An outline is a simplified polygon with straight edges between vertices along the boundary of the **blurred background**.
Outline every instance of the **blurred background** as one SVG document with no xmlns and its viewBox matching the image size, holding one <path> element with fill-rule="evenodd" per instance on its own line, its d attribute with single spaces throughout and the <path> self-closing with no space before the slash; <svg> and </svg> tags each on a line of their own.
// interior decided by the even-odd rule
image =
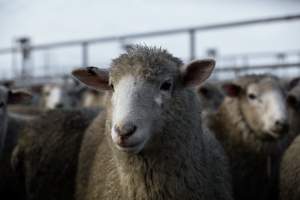
<svg viewBox="0 0 300 200">
<path fill-rule="evenodd" d="M 108 67 L 111 60 L 133 44 L 143 44 L 159 46 L 167 49 L 176 56 L 186 61 L 198 58 L 213 57 L 217 60 L 217 66 L 213 79 L 229 79 L 241 74 L 250 73 L 273 73 L 283 77 L 290 77 L 300 73 L 300 0 L 253 0 L 249 1 L 239 0 L 139 0 L 88 0 L 0 0 L 0 60 L 0 80 L 16 80 L 22 85 L 53 81 L 67 76 L 74 67 L 88 66 Z"/>
</svg>

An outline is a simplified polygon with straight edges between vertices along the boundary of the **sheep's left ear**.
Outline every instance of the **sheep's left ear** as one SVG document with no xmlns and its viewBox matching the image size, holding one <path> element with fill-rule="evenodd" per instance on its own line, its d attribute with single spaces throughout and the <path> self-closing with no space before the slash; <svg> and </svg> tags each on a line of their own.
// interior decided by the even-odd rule
<svg viewBox="0 0 300 200">
<path fill-rule="evenodd" d="M 23 102 L 28 102 L 32 99 L 32 95 L 26 91 L 20 90 L 10 90 L 8 93 L 8 104 L 15 104 Z"/>
<path fill-rule="evenodd" d="M 184 85 L 188 87 L 193 87 L 198 86 L 206 80 L 211 74 L 213 70 L 215 65 L 215 61 L 212 59 L 204 59 L 202 60 L 196 60 L 191 62 L 183 67 L 181 71 Z"/>
</svg>

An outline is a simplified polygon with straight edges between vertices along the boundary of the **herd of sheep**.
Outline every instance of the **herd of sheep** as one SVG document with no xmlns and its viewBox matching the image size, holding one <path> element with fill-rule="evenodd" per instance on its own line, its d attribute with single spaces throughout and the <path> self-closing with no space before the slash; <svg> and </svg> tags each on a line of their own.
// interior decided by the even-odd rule
<svg viewBox="0 0 300 200">
<path fill-rule="evenodd" d="M 91 89 L 80 86 L 65 88 L 51 85 L 35 91 L 28 92 L 4 85 L 0 86 L 0 198 L 14 200 L 172 200 L 300 200 L 300 135 L 300 102 L 300 78 L 295 78 L 288 81 L 269 74 L 257 75 L 245 75 L 230 81 L 207 81 L 214 69 L 215 61 L 211 59 L 196 60 L 186 64 L 163 49 L 138 45 L 131 48 L 112 61 L 110 68 L 106 69 L 91 67 L 75 69 L 72 73 L 73 78 Z"/>
</svg>

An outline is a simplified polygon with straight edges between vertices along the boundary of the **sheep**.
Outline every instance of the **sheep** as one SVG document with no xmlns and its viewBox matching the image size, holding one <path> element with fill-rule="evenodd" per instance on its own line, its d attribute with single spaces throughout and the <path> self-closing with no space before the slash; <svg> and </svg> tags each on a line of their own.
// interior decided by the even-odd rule
<svg viewBox="0 0 300 200">
<path fill-rule="evenodd" d="M 112 199 L 119 200 L 129 200 L 207 199 L 213 200 L 218 199 L 231 199 L 231 180 L 225 155 L 221 146 L 213 136 L 202 127 L 201 123 L 199 103 L 195 88 L 209 77 L 215 65 L 214 60 L 209 59 L 193 61 L 184 67 L 180 60 L 161 48 L 150 47 L 137 45 L 127 51 L 112 61 L 110 71 L 94 67 L 80 68 L 73 71 L 73 76 L 90 87 L 99 90 L 107 90 L 106 110 L 98 116 L 85 133 L 80 151 L 77 178 L 76 200 Z"/>
<path fill-rule="evenodd" d="M 290 128 L 290 142 L 296 137 L 296 138 L 285 152 L 280 166 L 280 196 L 281 200 L 296 200 L 300 199 L 300 161 L 299 157 L 300 149 L 300 106 L 300 79 L 299 78 L 291 80 L 291 85 L 289 93 L 288 92 L 287 102 L 289 110 Z"/>
<path fill-rule="evenodd" d="M 1 199 L 8 199 L 13 200 L 22 199 L 23 194 L 21 189 L 22 187 L 18 182 L 15 175 L 12 170 L 10 163 L 11 154 L 14 147 L 19 136 L 20 132 L 29 119 L 12 113 L 7 113 L 7 105 L 27 101 L 32 97 L 26 92 L 19 90 L 11 90 L 5 87 L 1 86 L 0 87 L 0 148 L 0 195 Z"/>
<path fill-rule="evenodd" d="M 97 107 L 104 107 L 104 100 L 105 96 L 103 92 L 92 90 L 87 89 L 82 92 L 81 101 L 81 106 L 84 107 L 92 107 L 90 108 Z"/>
<path fill-rule="evenodd" d="M 63 108 L 67 109 L 78 108 L 81 99 L 80 98 L 81 92 L 82 90 L 83 89 L 72 83 L 65 83 L 64 85 L 58 84 L 50 84 L 46 85 L 43 87 L 41 96 L 40 101 L 40 107 L 45 109 L 48 110 L 58 108 Z"/>
<path fill-rule="evenodd" d="M 282 159 L 280 167 L 280 199 L 283 200 L 299 200 L 300 198 L 300 161 L 299 157 L 300 149 L 300 136 L 297 136 L 290 146 L 289 147 L 285 152 Z"/>
<path fill-rule="evenodd" d="M 279 164 L 281 156 L 286 146 L 285 136 L 288 132 L 288 123 L 287 110 L 285 102 L 285 93 L 277 77 L 270 75 L 262 74 L 264 75 L 246 75 L 241 77 L 234 81 L 223 84 L 223 88 L 226 96 L 223 102 L 216 113 L 212 113 L 206 121 L 208 126 L 222 144 L 229 158 L 233 180 L 233 193 L 234 199 L 253 200 L 278 199 Z"/>
<path fill-rule="evenodd" d="M 53 109 L 55 110 L 46 111 L 43 115 L 36 119 L 26 126 L 21 137 L 19 138 L 18 143 L 14 150 L 11 161 L 13 168 L 19 178 L 19 182 L 24 186 L 26 200 L 64 200 L 73 199 L 75 180 L 77 165 L 77 159 L 83 133 L 87 127 L 96 116 L 99 111 L 98 109 Z"/>
<path fill-rule="evenodd" d="M 291 136 L 299 135 L 300 133 L 300 78 L 296 78 L 292 80 L 291 80 L 288 93 L 287 100 L 288 105 L 288 109 L 290 124 Z"/>
<path fill-rule="evenodd" d="M 35 106 L 21 105 L 9 105 L 8 108 L 8 112 L 15 113 L 24 116 L 33 117 L 37 117 L 41 115 L 45 112 L 45 110 Z"/>
<path fill-rule="evenodd" d="M 32 96 L 28 93 L 20 90 L 10 90 L 3 86 L 0 86 L 0 157 L 3 150 L 5 141 L 7 133 L 7 125 L 8 117 L 7 108 L 7 104 L 14 104 L 23 101 L 27 101 Z"/>
</svg>

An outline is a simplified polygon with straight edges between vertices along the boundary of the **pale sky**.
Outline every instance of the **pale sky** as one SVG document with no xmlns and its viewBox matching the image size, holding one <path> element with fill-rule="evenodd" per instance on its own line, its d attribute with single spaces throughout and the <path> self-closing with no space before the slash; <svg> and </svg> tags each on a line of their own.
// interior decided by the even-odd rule
<svg viewBox="0 0 300 200">
<path fill-rule="evenodd" d="M 300 14 L 300 1 L 294 0 L 254 0 L 248 1 L 240 0 L 112 0 L 26 0 L 0 0 L 0 48 L 10 47 L 14 39 L 21 36 L 30 36 L 34 44 L 40 44 L 78 39 L 86 39 L 105 36 L 125 34 L 184 27 L 204 25 L 223 22 L 295 14 Z M 300 39 L 300 20 L 292 22 L 252 26 L 239 28 L 205 32 L 197 34 L 197 56 L 200 57 L 204 55 L 207 48 L 217 48 L 220 55 L 237 54 L 251 52 L 278 51 L 295 50 L 299 49 Z M 45 64 L 45 59 L 52 66 L 70 66 L 81 65 L 80 48 L 62 49 L 49 52 L 39 52 L 35 54 L 33 64 L 36 71 Z M 165 47 L 177 56 L 184 59 L 188 57 L 187 35 L 160 37 L 127 42 L 150 44 Z M 90 64 L 99 65 L 105 65 L 120 52 L 120 45 L 115 43 L 108 43 L 103 45 L 96 45 L 90 48 Z M 8 70 L 6 66 L 10 64 L 11 58 L 0 55 L 0 67 Z"/>
</svg>

